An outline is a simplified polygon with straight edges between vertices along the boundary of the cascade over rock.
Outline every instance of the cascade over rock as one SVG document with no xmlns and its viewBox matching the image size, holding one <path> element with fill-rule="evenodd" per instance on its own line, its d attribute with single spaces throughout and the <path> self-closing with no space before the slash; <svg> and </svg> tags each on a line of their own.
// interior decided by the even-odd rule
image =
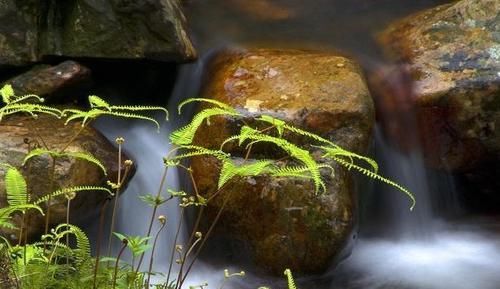
<svg viewBox="0 0 500 289">
<path fill-rule="evenodd" d="M 0 65 L 20 65 L 39 61 L 46 56 L 89 57 L 101 58 L 150 59 L 166 61 L 185 61 L 193 59 L 196 53 L 187 35 L 185 28 L 185 19 L 178 0 L 145 0 L 127 1 L 123 0 L 115 1 L 106 0 L 46 1 L 21 1 L 8 0 L 0 2 Z"/>
<path fill-rule="evenodd" d="M 372 101 L 358 65 L 351 60 L 337 55 L 304 51 L 256 49 L 247 51 L 224 51 L 218 54 L 209 66 L 207 83 L 201 95 L 229 104 L 245 114 L 245 122 L 251 124 L 258 115 L 265 114 L 272 115 L 327 138 L 352 151 L 363 152 L 367 147 L 374 121 L 374 111 Z M 335 169 L 334 176 L 325 173 L 326 193 L 316 195 L 312 181 L 296 178 L 274 178 L 267 176 L 234 180 L 227 184 L 222 194 L 208 203 L 208 223 L 213 220 L 225 197 L 229 198 L 218 226 L 216 237 L 223 236 L 237 244 L 244 243 L 257 265 L 276 274 L 282 274 L 284 267 L 298 273 L 317 273 L 326 270 L 352 237 L 355 209 L 353 185 L 350 173 L 333 164 Z M 219 148 L 221 142 L 231 135 L 237 134 L 243 122 L 228 118 L 212 117 L 209 125 L 204 124 L 197 132 L 195 143 L 212 148 Z M 195 157 L 191 164 L 197 185 L 201 195 L 216 191 L 220 162 L 213 157 Z M 249 158 L 262 158 L 281 159 L 283 152 L 264 146 L 255 145 Z M 236 160 L 244 158 L 244 150 L 228 143 L 225 148 Z M 311 144 L 311 139 L 299 137 L 293 142 Z M 321 154 L 313 153 L 318 159 Z"/>
<path fill-rule="evenodd" d="M 486 159 L 500 157 L 500 2 L 496 0 L 463 0 L 415 14 L 393 24 L 380 35 L 380 41 L 390 54 L 407 65 L 414 81 L 413 99 L 406 99 L 416 106 L 418 131 L 427 163 L 436 168 L 442 168 L 452 171 L 461 171 L 473 169 Z"/>
<path fill-rule="evenodd" d="M 31 147 L 35 145 L 34 141 L 41 137 L 51 149 L 60 150 L 81 128 L 80 123 L 72 122 L 65 126 L 62 120 L 52 117 L 41 115 L 35 121 L 32 117 L 10 116 L 3 119 L 0 123 L 0 162 L 11 164 L 21 169 L 28 183 L 31 199 L 35 200 L 51 191 L 50 186 L 50 172 L 51 162 L 48 156 L 37 157 L 32 159 L 25 166 L 21 167 L 24 158 L 28 150 L 28 146 L 25 142 L 31 142 Z M 118 170 L 117 157 L 117 149 L 97 131 L 91 127 L 86 127 L 66 150 L 71 152 L 85 151 L 90 153 L 99 159 L 107 169 L 108 176 L 105 176 L 100 168 L 85 161 L 65 158 L 58 161 L 55 170 L 55 176 L 54 189 L 73 186 L 84 185 L 105 186 L 108 179 L 115 182 Z M 71 223 L 76 223 L 94 215 L 104 200 L 109 197 L 108 192 L 79 192 L 71 202 Z M 51 211 L 51 224 L 66 223 L 67 198 L 59 197 L 52 200 Z M 45 219 L 41 214 L 33 212 L 27 214 L 28 235 L 29 239 L 43 232 L 45 224 Z M 0 207 L 6 207 L 4 176 L 5 171 L 0 170 Z M 6 236 L 10 236 L 12 240 L 17 240 L 17 233 L 2 230 L 0 234 Z M 21 223 L 21 217 L 14 217 L 14 223 L 19 227 Z M 39 146 L 43 144 L 39 140 Z"/>
</svg>

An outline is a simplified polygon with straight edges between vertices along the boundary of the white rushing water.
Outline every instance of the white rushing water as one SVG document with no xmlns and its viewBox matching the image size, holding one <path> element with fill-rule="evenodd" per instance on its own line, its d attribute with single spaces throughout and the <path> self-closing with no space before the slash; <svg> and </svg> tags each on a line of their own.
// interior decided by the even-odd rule
<svg viewBox="0 0 500 289">
<path fill-rule="evenodd" d="M 361 236 L 354 248 L 351 256 L 333 273 L 334 279 L 331 288 L 388 289 L 496 289 L 500 288 L 500 225 L 493 220 L 474 218 L 460 218 L 461 211 L 451 182 L 447 182 L 448 186 L 437 186 L 433 177 L 425 170 L 422 158 L 418 152 L 407 155 L 398 152 L 383 141 L 381 134 L 377 133 L 377 156 L 383 167 L 383 174 L 387 175 L 410 188 L 416 194 L 417 206 L 413 212 L 408 211 L 408 202 L 404 197 L 396 195 L 401 193 L 385 188 L 373 198 L 382 198 L 383 202 L 378 202 L 379 210 L 365 214 L 366 218 L 370 218 L 382 211 L 387 218 L 374 224 L 367 224 L 371 232 L 375 232 L 366 237 Z M 334 278 L 345 279 L 341 283 Z M 352 275 L 352 277 L 343 277 L 342 274 Z M 447 215 L 446 221 L 440 216 Z"/>
</svg>

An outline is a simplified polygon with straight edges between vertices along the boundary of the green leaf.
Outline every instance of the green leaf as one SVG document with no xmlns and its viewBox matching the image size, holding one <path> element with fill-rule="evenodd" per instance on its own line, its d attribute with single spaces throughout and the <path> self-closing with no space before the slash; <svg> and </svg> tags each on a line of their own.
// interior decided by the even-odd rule
<svg viewBox="0 0 500 289">
<path fill-rule="evenodd" d="M 88 98 L 91 108 L 103 108 L 108 110 L 111 111 L 109 103 L 105 101 L 101 98 L 95 95 L 90 95 Z"/>
<path fill-rule="evenodd" d="M 27 185 L 25 180 L 23 176 L 16 168 L 10 167 L 7 171 L 5 177 L 5 184 L 8 204 L 11 206 L 25 205 L 28 201 Z"/>
<path fill-rule="evenodd" d="M 0 90 L 0 94 L 2 97 L 2 99 L 5 104 L 9 104 L 10 103 L 10 99 L 15 95 L 14 91 L 11 85 L 9 84 L 5 84 Z"/>
<path fill-rule="evenodd" d="M 113 193 L 107 188 L 95 186 L 73 186 L 75 187 L 70 187 L 57 190 L 42 197 L 36 200 L 33 204 L 38 205 L 49 200 L 51 198 L 53 198 L 61 195 L 65 195 L 69 193 L 76 193 L 84 191 L 101 191 L 106 192 L 111 195 L 113 195 Z"/>
</svg>

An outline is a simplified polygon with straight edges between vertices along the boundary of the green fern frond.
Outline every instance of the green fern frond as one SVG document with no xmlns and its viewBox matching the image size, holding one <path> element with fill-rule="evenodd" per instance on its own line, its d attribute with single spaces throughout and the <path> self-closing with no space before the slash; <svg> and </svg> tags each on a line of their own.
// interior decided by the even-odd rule
<svg viewBox="0 0 500 289">
<path fill-rule="evenodd" d="M 104 175 L 107 175 L 107 171 L 105 167 L 99 159 L 98 159 L 90 153 L 88 152 L 66 152 L 61 154 L 70 157 L 77 159 L 83 160 L 93 164 L 97 166 L 103 171 Z"/>
<path fill-rule="evenodd" d="M 410 210 L 414 210 L 413 209 L 416 203 L 416 200 L 414 196 L 409 190 L 398 184 L 376 173 L 365 168 L 359 166 L 350 162 L 348 162 L 340 158 L 333 156 L 332 159 L 336 161 L 336 162 L 350 170 L 351 169 L 353 168 L 364 175 L 373 179 L 380 181 L 396 188 L 407 195 L 409 198 L 411 202 Z"/>
<path fill-rule="evenodd" d="M 7 171 L 5 175 L 5 184 L 7 199 L 9 206 L 15 206 L 24 205 L 28 203 L 28 199 L 27 186 L 26 182 L 22 174 L 16 168 L 10 167 Z"/>
<path fill-rule="evenodd" d="M 288 289 L 297 289 L 297 288 L 290 269 L 286 269 L 284 272 L 284 274 L 287 278 L 287 281 Z"/>
<path fill-rule="evenodd" d="M 9 84 L 5 84 L 0 90 L 0 94 L 2 97 L 2 99 L 5 104 L 9 104 L 10 102 L 11 96 L 12 98 L 15 94 L 13 89 L 11 85 Z"/>
<path fill-rule="evenodd" d="M 262 174 L 271 170 L 274 166 L 273 164 L 274 162 L 270 160 L 261 160 L 246 164 L 235 165 L 231 159 L 228 158 L 223 160 L 222 168 L 219 177 L 218 184 L 218 188 L 220 188 L 231 179 L 237 176 L 245 177 L 250 176 L 256 176 Z"/>
<path fill-rule="evenodd" d="M 224 108 L 209 108 L 203 110 L 194 116 L 191 122 L 187 125 L 173 132 L 170 136 L 171 143 L 177 145 L 187 145 L 191 144 L 194 138 L 196 132 L 203 122 L 204 120 L 208 120 L 211 116 L 224 115 L 238 116 L 239 114 L 235 111 L 233 109 L 229 110 Z"/>
<path fill-rule="evenodd" d="M 236 110 L 232 107 L 222 102 L 216 100 L 204 98 L 189 98 L 182 102 L 178 105 L 178 113 L 181 114 L 182 107 L 187 104 L 189 103 L 196 102 L 205 102 L 216 105 L 216 106 L 227 111 L 231 111 L 236 113 Z"/>
<path fill-rule="evenodd" d="M 352 152 L 345 150 L 338 146 L 334 147 L 322 146 L 313 146 L 319 148 L 325 151 L 325 153 L 322 157 L 346 157 L 348 158 L 350 163 L 354 163 L 354 159 L 362 160 L 363 161 L 369 165 L 370 165 L 374 173 L 378 172 L 379 167 L 376 161 L 368 157 L 362 156 Z"/>
<path fill-rule="evenodd" d="M 178 148 L 181 150 L 186 151 L 172 158 L 168 159 L 164 159 L 165 165 L 171 166 L 175 166 L 175 164 L 184 159 L 189 158 L 195 156 L 207 155 L 215 157 L 220 160 L 224 160 L 230 157 L 230 154 L 224 152 L 219 150 L 214 150 L 208 149 L 204 147 L 192 145 L 185 145 Z"/>
<path fill-rule="evenodd" d="M 61 224 L 56 227 L 55 231 L 59 233 L 62 229 L 67 230 L 60 235 L 63 236 L 66 234 L 71 234 L 75 236 L 76 242 L 76 249 L 71 251 L 74 255 L 76 262 L 76 266 L 80 267 L 91 258 L 91 249 L 90 242 L 86 234 L 78 227 L 74 225 L 70 224 Z"/>
<path fill-rule="evenodd" d="M 88 100 L 91 108 L 95 108 L 106 109 L 106 110 L 111 111 L 110 104 L 101 98 L 95 95 L 89 95 Z"/>
<path fill-rule="evenodd" d="M 128 105 L 123 105 L 121 106 L 110 106 L 111 110 L 116 111 L 116 110 L 133 111 L 163 111 L 165 114 L 165 120 L 169 120 L 168 119 L 169 114 L 167 109 L 163 107 L 159 106 L 140 106 L 134 105 L 136 106 Z"/>
<path fill-rule="evenodd" d="M 8 228 L 15 229 L 15 227 L 10 221 L 10 217 L 13 213 L 18 212 L 24 213 L 28 210 L 33 209 L 37 210 L 40 214 L 44 215 L 43 211 L 42 210 L 38 205 L 32 204 L 24 204 L 22 205 L 18 205 L 1 208 L 0 209 L 0 227 L 4 227 Z"/>
<path fill-rule="evenodd" d="M 37 95 L 31 94 L 27 94 L 29 95 L 25 95 L 17 97 L 13 100 L 11 100 L 11 104 L 22 102 L 30 99 L 34 99 L 39 102 L 43 102 L 45 101 L 44 98 L 41 97 Z"/>
<path fill-rule="evenodd" d="M 61 195 L 65 195 L 69 193 L 76 193 L 84 191 L 103 191 L 109 193 L 110 195 L 114 195 L 113 194 L 108 188 L 96 186 L 77 186 L 73 187 L 70 187 L 57 190 L 42 197 L 33 202 L 33 204 L 38 205 L 49 200 L 50 198 L 54 198 Z"/>
<path fill-rule="evenodd" d="M 78 109 L 66 109 L 61 112 L 62 116 L 66 117 L 65 125 L 74 120 L 82 120 L 82 126 L 86 125 L 88 121 L 104 115 L 115 116 L 130 119 L 139 119 L 149 121 L 154 123 L 159 131 L 160 124 L 154 119 L 134 112 L 159 110 L 165 112 L 167 119 L 168 117 L 168 112 L 165 108 L 157 106 L 146 106 L 112 105 L 101 98 L 94 95 L 89 96 L 89 101 L 91 109 L 87 111 L 83 111 Z"/>
<path fill-rule="evenodd" d="M 65 152 L 61 153 L 56 151 L 49 150 L 41 148 L 37 148 L 30 151 L 25 157 L 23 161 L 23 165 L 25 165 L 27 161 L 35 157 L 39 157 L 39 156 L 47 154 L 57 158 L 60 157 L 68 157 L 83 160 L 93 164 L 97 166 L 102 170 L 105 175 L 107 175 L 106 169 L 99 159 L 98 159 L 89 152 Z"/>
<path fill-rule="evenodd" d="M 251 140 L 255 143 L 260 142 L 267 142 L 272 143 L 279 147 L 285 151 L 292 157 L 300 161 L 308 168 L 314 182 L 316 192 L 319 192 L 321 188 L 325 187 L 324 183 L 321 177 L 319 165 L 314 159 L 308 151 L 297 146 L 282 138 L 274 137 L 263 133 L 255 129 L 248 126 L 242 126 L 239 136 L 239 141 L 240 145 L 247 140 Z"/>
<path fill-rule="evenodd" d="M 105 114 L 116 116 L 129 119 L 139 119 L 148 121 L 153 122 L 156 126 L 158 132 L 160 129 L 160 124 L 153 118 L 145 116 L 138 114 L 131 113 L 125 112 L 121 112 L 113 111 Z"/>
<path fill-rule="evenodd" d="M 58 118 L 61 116 L 61 111 L 58 109 L 38 104 L 24 103 L 12 103 L 0 108 L 0 120 L 2 120 L 5 116 L 21 112 L 29 113 L 31 116 L 36 117 L 38 113 L 42 113 L 52 115 Z"/>
</svg>

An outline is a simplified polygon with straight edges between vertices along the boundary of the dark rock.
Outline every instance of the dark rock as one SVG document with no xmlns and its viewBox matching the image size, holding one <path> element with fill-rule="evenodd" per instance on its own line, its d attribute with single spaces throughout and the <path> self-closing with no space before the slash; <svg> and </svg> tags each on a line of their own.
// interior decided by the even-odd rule
<svg viewBox="0 0 500 289">
<path fill-rule="evenodd" d="M 415 106 L 417 127 L 420 134 L 426 160 L 433 167 L 456 171 L 461 171 L 473 168 L 490 156 L 500 157 L 500 43 L 497 35 L 500 30 L 500 2 L 496 0 L 463 0 L 458 2 L 437 7 L 411 16 L 390 26 L 380 37 L 381 42 L 393 56 L 400 61 L 408 64 L 414 81 L 414 97 L 412 101 Z"/>
<path fill-rule="evenodd" d="M 46 98 L 63 92 L 89 81 L 90 75 L 90 70 L 76 62 L 72 61 L 66 61 L 54 66 L 38 66 L 27 72 L 6 81 L 4 84 L 11 84 L 18 95 L 35 94 Z"/>
<path fill-rule="evenodd" d="M 62 121 L 56 118 L 40 115 L 37 120 L 27 117 L 15 116 L 7 117 L 0 122 L 0 162 L 8 163 L 20 168 L 28 148 L 26 140 L 32 142 L 32 146 L 37 142 L 42 146 L 44 141 L 51 149 L 62 149 L 67 143 L 81 128 L 79 123 L 71 123 L 65 126 Z M 117 151 L 109 141 L 93 128 L 87 126 L 67 149 L 69 151 L 86 151 L 92 154 L 100 160 L 108 170 L 108 176 L 104 175 L 100 168 L 85 161 L 65 158 L 57 162 L 55 173 L 55 189 L 79 185 L 105 185 L 108 178 L 112 180 L 116 178 L 118 168 L 117 161 Z M 32 160 L 22 168 L 24 174 L 29 185 L 29 190 L 33 200 L 51 191 L 50 186 L 50 158 L 43 156 Z M 94 214 L 101 204 L 109 195 L 104 192 L 81 192 L 71 201 L 71 223 L 81 221 Z M 51 221 L 52 225 L 66 222 L 66 199 L 62 197 L 52 200 L 51 211 Z M 27 235 L 31 238 L 43 232 L 45 221 L 44 217 L 37 213 L 29 213 L 27 220 L 29 231 Z M 0 180 L 0 207 L 4 207 L 6 203 L 3 174 L 2 170 Z M 0 233 L 13 239 L 17 238 L 16 233 L 4 230 Z M 21 219 L 19 216 L 14 218 L 14 222 L 19 226 Z"/>
<path fill-rule="evenodd" d="M 102 0 L 92 1 L 88 0 L 66 1 L 20 1 L 9 0 L 0 2 L 0 64 L 9 65 L 21 65 L 41 60 L 45 56 L 59 56 L 138 59 L 150 59 L 166 61 L 186 61 L 195 58 L 195 51 L 188 37 L 184 26 L 185 22 L 178 0 L 144 0 L 132 1 L 122 0 L 116 1 Z"/>
<path fill-rule="evenodd" d="M 360 152 L 366 148 L 374 121 L 372 101 L 358 67 L 353 61 L 336 55 L 290 50 L 252 50 L 247 52 L 237 51 L 226 51 L 216 57 L 209 69 L 210 77 L 202 94 L 231 105 L 247 115 L 246 123 L 252 123 L 254 117 L 263 114 L 273 115 L 300 127 L 328 138 L 348 149 Z M 321 272 L 328 268 L 333 258 L 338 255 L 350 238 L 353 229 L 355 209 L 352 181 L 349 173 L 335 166 L 335 177 L 325 176 L 328 191 L 322 195 L 315 194 L 313 185 L 309 180 L 286 178 L 273 178 L 266 176 L 236 180 L 226 186 L 222 195 L 229 198 L 219 225 L 219 234 L 235 241 L 249 244 L 251 254 L 259 266 L 277 274 L 282 274 L 284 267 L 298 273 Z M 209 125 L 204 125 L 197 134 L 194 142 L 218 149 L 222 140 L 237 133 L 242 123 L 231 119 L 214 117 Z M 201 193 L 206 195 L 215 191 L 221 163 L 211 157 L 193 158 L 192 166 L 197 185 Z M 264 155 L 268 158 L 279 159 L 283 154 L 275 149 L 255 146 L 252 150 L 251 158 Z M 209 202 L 207 223 L 211 221 L 222 205 L 224 197 L 218 197 Z M 236 158 L 244 156 L 244 152 L 228 145 L 227 150 Z M 304 139 L 295 139 L 297 143 L 304 143 Z"/>
</svg>

